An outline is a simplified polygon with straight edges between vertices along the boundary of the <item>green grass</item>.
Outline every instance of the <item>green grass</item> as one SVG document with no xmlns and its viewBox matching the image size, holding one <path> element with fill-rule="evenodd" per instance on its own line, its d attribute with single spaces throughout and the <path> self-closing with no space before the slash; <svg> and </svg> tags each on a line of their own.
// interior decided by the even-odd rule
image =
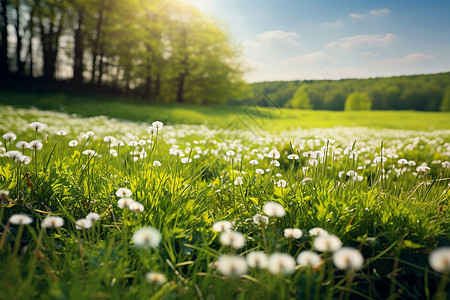
<svg viewBox="0 0 450 300">
<path fill-rule="evenodd" d="M 239 128 L 251 127 L 267 131 L 274 132 L 291 128 L 332 127 L 336 126 L 351 127 L 387 128 L 394 129 L 425 130 L 450 129 L 450 112 L 385 111 L 372 111 L 356 112 L 299 110 L 278 108 L 269 109 L 250 107 L 214 105 L 184 105 L 162 104 L 146 104 L 134 100 L 101 96 L 81 96 L 62 93 L 39 93 L 8 91 L 0 91 L 0 104 L 21 107 L 33 106 L 38 108 L 77 114 L 84 117 L 103 115 L 113 118 L 138 122 L 151 122 L 157 119 L 170 124 L 206 124 L 210 127 L 219 127 L 224 128 L 235 126 Z"/>
<path fill-rule="evenodd" d="M 449 180 L 450 130 L 425 131 L 354 128 L 312 128 L 281 131 L 295 125 L 280 117 L 257 119 L 267 121 L 262 127 L 274 132 L 255 138 L 252 132 L 209 128 L 197 125 L 164 126 L 157 134 L 147 132 L 148 126 L 137 122 L 111 120 L 103 117 L 83 118 L 60 113 L 2 106 L 0 112 L 0 136 L 11 131 L 19 137 L 13 142 L 3 140 L 0 150 L 0 190 L 9 190 L 9 196 L 0 196 L 0 273 L 0 299 L 324 299 L 426 299 L 447 297 L 448 275 L 430 267 L 429 256 L 434 249 L 450 245 Z M 296 265 L 287 275 L 273 269 L 281 264 L 272 261 L 269 268 L 249 268 L 235 276 L 228 274 L 237 268 L 223 268 L 222 259 L 228 256 L 246 258 L 251 252 L 262 251 L 268 255 L 282 252 L 293 260 L 306 249 L 319 253 L 322 263 L 314 268 Z M 308 232 L 317 226 L 336 236 L 346 246 L 363 255 L 364 262 L 349 270 L 338 270 L 331 252 L 322 252 L 315 236 Z M 227 127 L 229 123 L 210 107 L 185 107 L 176 120 L 183 122 L 183 113 L 198 121 L 204 116 L 219 126 Z M 227 245 L 212 227 L 217 221 L 229 221 L 235 234 L 244 236 L 245 244 L 241 247 Z M 133 237 L 136 231 L 150 225 L 161 233 L 161 240 L 155 248 L 141 248 Z M 18 141 L 37 140 L 43 143 L 43 150 L 23 149 L 23 154 L 31 158 L 29 165 L 8 157 Z M 132 192 L 131 198 L 143 205 L 143 212 L 137 212 L 121 207 L 116 191 L 123 186 Z M 94 211 L 101 217 L 91 228 L 77 231 L 75 222 Z M 68 102 L 65 107 L 72 106 L 94 115 L 109 105 L 103 101 L 92 105 Z M 64 217 L 65 225 L 57 229 L 44 229 L 41 224 L 48 214 Z M 32 216 L 33 223 L 17 227 L 9 222 L 11 216 L 20 213 Z M 163 120 L 161 112 L 151 110 L 159 107 L 174 116 L 177 108 L 161 105 L 144 107 L 157 119 Z M 286 215 L 275 218 L 264 206 L 270 202 L 278 203 Z M 168 280 L 159 285 L 145 279 L 149 272 L 160 272 Z M 298 239 L 284 237 L 284 230 L 288 228 L 300 228 L 304 234 Z M 108 135 L 126 142 L 123 146 L 110 145 L 103 140 Z M 46 123 L 48 127 L 38 132 L 28 125 L 35 121 Z M 258 213 L 268 218 L 267 228 L 253 221 Z M 177 149 L 193 161 L 183 163 L 182 158 L 171 154 Z M 239 108 L 228 108 L 229 120 L 234 121 Z M 307 157 L 308 151 L 320 151 L 322 158 Z M 122 113 L 117 107 L 127 108 L 125 104 L 117 103 L 112 105 L 117 114 Z M 84 150 L 95 150 L 98 156 L 89 157 Z M 317 112 L 287 111 L 293 114 L 313 114 Z M 293 152 L 300 156 L 295 161 L 287 158 Z M 386 161 L 376 163 L 381 152 Z M 138 146 L 128 145 L 130 141 L 142 142 Z M 67 135 L 57 135 L 59 130 L 66 130 Z M 250 160 L 256 160 L 260 163 L 254 167 Z M 78 145 L 68 146 L 73 139 Z M 401 157 L 409 162 L 401 165 Z M 336 113 L 319 112 L 329 116 Z M 56 104 L 49 101 L 49 109 Z"/>
</svg>

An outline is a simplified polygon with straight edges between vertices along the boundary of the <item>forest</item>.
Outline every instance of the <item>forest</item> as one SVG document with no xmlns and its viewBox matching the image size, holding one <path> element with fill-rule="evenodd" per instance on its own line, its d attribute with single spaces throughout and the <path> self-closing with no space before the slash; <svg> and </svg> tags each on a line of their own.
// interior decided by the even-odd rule
<svg viewBox="0 0 450 300">
<path fill-rule="evenodd" d="M 371 104 L 368 109 L 377 110 L 406 110 L 429 111 L 450 111 L 450 73 L 441 73 L 439 74 L 417 75 L 381 78 L 359 79 L 325 80 L 297 81 L 283 81 L 254 83 L 252 87 L 255 95 L 265 94 L 261 99 L 271 99 L 263 102 L 254 101 L 256 97 L 244 99 L 242 103 L 293 108 L 321 110 L 345 110 L 346 102 L 352 94 L 363 98 Z"/>
<path fill-rule="evenodd" d="M 126 96 L 156 102 L 199 103 L 222 102 L 230 98 L 237 98 L 245 87 L 242 77 L 243 72 L 239 47 L 233 44 L 229 35 L 215 19 L 201 12 L 187 1 L 165 0 L 133 0 L 129 1 L 79 0 L 1 0 L 0 23 L 0 73 L 4 86 L 6 81 L 12 84 L 27 81 L 36 82 L 33 78 L 38 78 L 40 83 L 52 86 L 57 84 L 80 90 Z"/>
</svg>

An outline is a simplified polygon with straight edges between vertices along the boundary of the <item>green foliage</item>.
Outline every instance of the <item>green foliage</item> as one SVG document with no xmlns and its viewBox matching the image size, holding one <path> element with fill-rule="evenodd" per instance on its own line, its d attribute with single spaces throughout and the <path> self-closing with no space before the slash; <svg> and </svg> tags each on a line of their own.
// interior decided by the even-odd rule
<svg viewBox="0 0 450 300">
<path fill-rule="evenodd" d="M 370 97 L 365 93 L 358 92 L 354 92 L 348 96 L 345 103 L 345 109 L 346 111 L 357 110 L 370 110 L 372 105 L 372 103 Z"/>
<path fill-rule="evenodd" d="M 440 111 L 446 111 L 446 112 L 450 111 L 450 89 L 447 89 L 444 94 L 444 96 L 440 106 Z"/>
<path fill-rule="evenodd" d="M 300 86 L 294 94 L 292 99 L 287 103 L 286 102 L 285 107 L 289 108 L 306 109 L 312 109 L 311 101 L 308 94 L 306 90 L 308 86 L 304 85 Z"/>
</svg>

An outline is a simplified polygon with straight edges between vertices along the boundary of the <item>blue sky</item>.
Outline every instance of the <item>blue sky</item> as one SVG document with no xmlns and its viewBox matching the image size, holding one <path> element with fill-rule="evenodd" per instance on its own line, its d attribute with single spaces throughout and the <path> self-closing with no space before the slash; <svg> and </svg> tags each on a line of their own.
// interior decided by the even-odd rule
<svg viewBox="0 0 450 300">
<path fill-rule="evenodd" d="M 268 0 L 195 0 L 196 5 L 202 10 L 218 19 L 231 34 L 234 42 L 242 46 L 244 63 L 251 69 L 245 78 L 250 82 L 274 80 L 364 78 L 386 76 L 446 72 L 450 71 L 450 1 L 421 1 L 403 0 L 387 1 L 287 0 L 282 1 Z"/>
</svg>

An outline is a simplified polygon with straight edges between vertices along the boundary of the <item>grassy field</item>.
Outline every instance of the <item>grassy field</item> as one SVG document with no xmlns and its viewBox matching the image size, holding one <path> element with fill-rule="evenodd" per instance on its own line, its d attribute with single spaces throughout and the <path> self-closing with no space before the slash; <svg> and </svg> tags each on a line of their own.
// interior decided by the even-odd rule
<svg viewBox="0 0 450 300">
<path fill-rule="evenodd" d="M 175 108 L 168 105 L 139 106 L 104 102 L 90 104 L 84 99 L 66 96 L 55 110 L 54 94 L 47 97 L 0 91 L 0 103 L 17 105 L 0 107 L 0 133 L 3 137 L 0 147 L 0 299 L 379 299 L 447 299 L 450 270 L 449 184 L 450 170 L 450 133 L 446 114 L 406 112 L 365 112 L 361 115 L 348 113 L 275 110 L 249 111 L 244 108 L 192 107 Z M 44 101 L 50 111 L 26 108 L 31 104 L 44 109 Z M 143 123 L 162 119 L 173 124 Z M 101 114 L 128 121 L 90 116 Z M 241 130 L 250 122 L 257 123 L 248 130 Z M 294 121 L 309 119 L 304 126 Z M 54 110 L 80 114 L 75 116 Z"/>
<path fill-rule="evenodd" d="M 363 127 L 417 130 L 427 130 L 450 129 L 450 113 L 446 112 L 387 111 L 348 112 L 338 111 L 322 111 L 300 110 L 277 108 L 268 109 L 249 107 L 235 107 L 212 105 L 180 105 L 176 106 L 169 104 L 149 104 L 143 105 L 139 102 L 120 98 L 113 98 L 102 96 L 79 96 L 60 93 L 39 93 L 0 91 L 0 104 L 21 107 L 28 107 L 33 106 L 38 108 L 77 114 L 84 117 L 103 115 L 113 118 L 138 122 L 151 122 L 156 119 L 169 124 L 206 124 L 210 127 L 217 127 L 226 128 L 230 126 L 241 128 L 250 126 L 274 132 L 291 128 L 332 127 L 336 126 L 351 127 L 359 126 Z"/>
</svg>

